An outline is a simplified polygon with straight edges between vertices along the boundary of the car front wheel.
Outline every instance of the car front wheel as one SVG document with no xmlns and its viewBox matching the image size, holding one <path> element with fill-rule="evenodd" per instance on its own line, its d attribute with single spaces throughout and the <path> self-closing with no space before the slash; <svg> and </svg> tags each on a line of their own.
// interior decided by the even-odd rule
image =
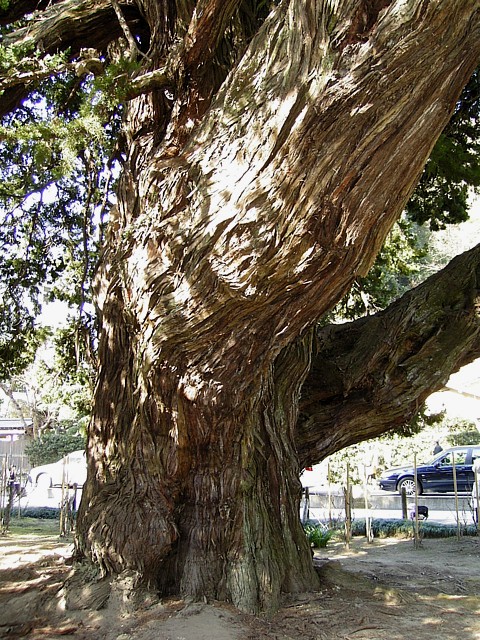
<svg viewBox="0 0 480 640">
<path fill-rule="evenodd" d="M 399 493 L 402 494 L 402 490 L 405 489 L 406 495 L 410 496 L 415 494 L 415 482 L 413 477 L 407 477 L 400 481 L 397 487 Z M 417 488 L 419 496 L 422 492 L 422 486 L 417 482 Z"/>
</svg>

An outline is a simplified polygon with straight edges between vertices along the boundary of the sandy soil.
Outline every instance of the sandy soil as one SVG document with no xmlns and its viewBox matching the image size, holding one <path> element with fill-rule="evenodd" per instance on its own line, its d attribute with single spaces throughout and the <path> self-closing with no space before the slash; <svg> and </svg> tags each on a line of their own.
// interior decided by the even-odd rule
<svg viewBox="0 0 480 640">
<path fill-rule="evenodd" d="M 125 640 L 405 640 L 412 638 L 420 640 L 480 639 L 480 538 L 424 539 L 417 549 L 412 540 L 385 539 L 368 544 L 364 538 L 355 538 L 348 551 L 343 543 L 332 543 L 327 548 L 316 552 L 314 561 L 322 580 L 321 591 L 286 599 L 283 608 L 272 618 L 259 618 L 238 613 L 234 608 L 219 603 L 195 604 L 176 599 L 134 602 L 130 599 L 128 576 L 107 596 L 101 583 L 88 582 L 87 576 L 74 572 L 70 559 L 73 545 L 53 532 L 41 528 L 35 533 L 13 532 L 0 537 L 0 638 L 46 639 L 55 638 Z M 81 597 L 74 598 L 64 586 L 77 580 L 82 583 Z"/>
</svg>

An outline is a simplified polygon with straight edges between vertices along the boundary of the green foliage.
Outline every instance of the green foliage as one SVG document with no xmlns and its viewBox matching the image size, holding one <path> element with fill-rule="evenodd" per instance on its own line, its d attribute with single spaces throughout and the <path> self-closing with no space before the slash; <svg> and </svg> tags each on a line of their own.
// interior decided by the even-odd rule
<svg viewBox="0 0 480 640">
<path fill-rule="evenodd" d="M 37 358 L 37 367 L 35 372 L 36 382 L 39 386 L 43 405 L 52 407 L 49 413 L 62 413 L 62 407 L 68 408 L 71 415 L 75 416 L 76 424 L 82 424 L 87 421 L 90 413 L 94 373 L 89 357 L 85 350 L 88 342 L 91 338 L 84 323 L 71 321 L 66 328 L 57 329 L 52 338 L 54 353 L 46 353 L 47 358 Z"/>
<path fill-rule="evenodd" d="M 424 235 L 418 225 L 403 216 L 393 227 L 367 276 L 356 280 L 349 294 L 343 298 L 335 310 L 334 315 L 351 320 L 377 311 L 384 308 L 410 288 L 414 280 L 422 269 L 427 249 Z"/>
<path fill-rule="evenodd" d="M 409 217 L 419 224 L 429 223 L 431 230 L 443 229 L 447 224 L 465 221 L 468 217 L 468 188 L 477 190 L 480 186 L 480 70 L 477 68 L 463 92 L 450 121 L 439 138 L 432 152 L 415 192 L 408 205 L 407 209 Z"/>
<path fill-rule="evenodd" d="M 435 431 L 448 423 L 445 413 L 440 413 L 432 414 L 427 412 L 425 405 L 420 408 L 418 412 L 409 423 L 401 426 L 385 434 L 381 439 L 388 442 L 396 436 L 402 438 L 410 438 L 423 432 L 427 434 L 427 438 L 431 438 L 433 434 L 432 431 Z"/>
<path fill-rule="evenodd" d="M 2 166 L 2 179 L 0 183 L 0 246 L 2 253 L 0 264 L 0 292 L 2 301 L 0 335 L 0 379 L 9 379 L 26 368 L 32 361 L 23 354 L 27 340 L 31 344 L 35 318 L 40 311 L 43 300 L 61 299 L 81 308 L 90 300 L 91 283 L 102 239 L 104 219 L 110 206 L 114 184 L 115 162 L 113 149 L 117 142 L 121 107 L 117 98 L 124 89 L 119 74 L 132 71 L 127 63 L 108 70 L 103 80 L 96 82 L 90 75 L 80 79 L 71 71 L 51 76 L 42 82 L 26 101 L 0 123 L 0 162 Z M 28 45 L 19 49 L 0 47 L 0 75 L 35 69 L 57 69 L 65 65 L 66 56 L 46 56 L 28 50 Z M 90 318 L 83 312 L 80 317 L 86 320 L 88 333 L 93 328 Z"/>
<path fill-rule="evenodd" d="M 90 99 L 89 103 L 97 115 L 102 119 L 109 118 L 111 113 L 114 113 L 125 100 L 129 87 L 130 79 L 135 72 L 140 68 L 140 63 L 126 58 L 120 58 L 120 59 L 105 66 L 103 74 L 96 76 L 92 83 L 90 91 Z"/>
<path fill-rule="evenodd" d="M 50 463 L 56 462 L 68 453 L 85 448 L 86 442 L 85 436 L 78 433 L 60 432 L 62 433 L 46 433 L 39 439 L 31 441 L 26 447 L 25 451 L 32 467 Z"/>
<path fill-rule="evenodd" d="M 29 44 L 21 44 L 23 45 L 9 46 L 0 45 L 0 75 L 8 78 L 8 77 L 20 72 L 24 73 L 32 69 L 32 62 L 29 56 L 34 52 Z M 0 11 L 3 7 L 0 3 Z"/>
<path fill-rule="evenodd" d="M 411 537 L 412 533 L 412 522 L 396 519 L 371 519 L 371 531 L 374 537 L 380 538 L 395 537 Z M 352 535 L 357 536 L 366 536 L 366 523 L 365 519 L 356 519 L 352 521 Z"/>
<path fill-rule="evenodd" d="M 16 375 L 24 371 L 34 360 L 37 347 L 43 342 L 44 329 L 34 329 L 33 318 L 26 309 L 17 310 L 11 304 L 7 294 L 0 302 L 0 381 L 10 380 Z"/>
<path fill-rule="evenodd" d="M 325 548 L 332 537 L 335 533 L 335 530 L 331 529 L 326 529 L 321 526 L 316 526 L 311 524 L 307 524 L 303 526 L 307 537 L 310 544 L 315 548 Z"/>
<path fill-rule="evenodd" d="M 73 323 L 64 328 L 53 331 L 48 327 L 37 331 L 38 344 L 31 351 L 30 358 L 31 362 L 23 373 L 8 380 L 8 387 L 13 391 L 23 391 L 25 399 L 16 400 L 23 408 L 24 415 L 33 416 L 36 434 L 48 431 L 74 433 L 85 432 L 90 416 L 93 387 L 93 368 L 85 351 L 85 341 L 79 338 L 77 324 L 84 330 L 83 323 Z M 24 350 L 25 357 L 29 352 Z"/>
<path fill-rule="evenodd" d="M 450 428 L 450 432 L 446 439 L 449 447 L 453 446 L 472 445 L 480 443 L 480 432 L 474 423 L 464 420 L 460 420 Z"/>
</svg>

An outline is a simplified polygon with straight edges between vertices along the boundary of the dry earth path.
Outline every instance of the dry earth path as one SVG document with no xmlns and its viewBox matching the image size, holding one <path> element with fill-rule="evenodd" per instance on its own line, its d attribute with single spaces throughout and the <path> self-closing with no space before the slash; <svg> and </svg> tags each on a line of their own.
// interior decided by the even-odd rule
<svg viewBox="0 0 480 640">
<path fill-rule="evenodd" d="M 161 601 L 147 600 L 135 605 L 129 600 L 128 576 L 105 598 L 101 585 L 86 581 L 86 575 L 74 571 L 70 558 L 73 548 L 71 540 L 59 539 L 57 523 L 38 523 L 37 527 L 24 530 L 13 527 L 10 533 L 0 537 L 0 637 L 47 640 L 55 638 L 121 640 L 406 640 L 480 640 L 480 538 L 424 539 L 417 549 L 411 540 L 389 538 L 368 544 L 364 538 L 355 538 L 347 551 L 343 543 L 334 543 L 316 552 L 314 560 L 322 579 L 321 591 L 285 600 L 283 608 L 272 618 L 254 617 L 238 613 L 233 607 L 218 603 L 194 604 L 175 599 Z M 81 598 L 72 598 L 64 584 L 80 579 L 84 587 Z"/>
</svg>

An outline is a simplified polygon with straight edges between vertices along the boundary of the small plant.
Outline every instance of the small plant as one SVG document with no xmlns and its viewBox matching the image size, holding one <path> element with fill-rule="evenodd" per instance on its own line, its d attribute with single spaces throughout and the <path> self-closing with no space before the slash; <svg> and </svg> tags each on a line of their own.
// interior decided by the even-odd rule
<svg viewBox="0 0 480 640">
<path fill-rule="evenodd" d="M 332 537 L 334 533 L 334 529 L 327 529 L 326 527 L 319 525 L 313 525 L 307 524 L 304 528 L 307 538 L 311 545 L 315 548 L 325 548 Z"/>
</svg>

